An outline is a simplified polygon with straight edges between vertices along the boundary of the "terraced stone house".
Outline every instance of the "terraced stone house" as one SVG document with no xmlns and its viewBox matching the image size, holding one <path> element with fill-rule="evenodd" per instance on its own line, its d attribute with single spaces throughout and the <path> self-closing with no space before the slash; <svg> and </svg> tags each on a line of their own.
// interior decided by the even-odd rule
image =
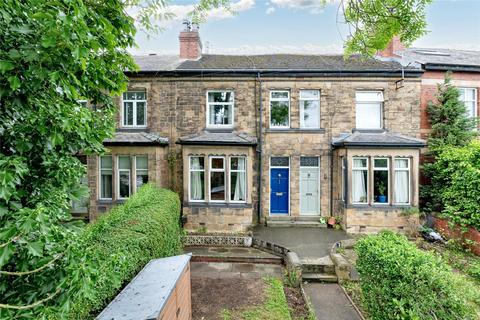
<svg viewBox="0 0 480 320">
<path fill-rule="evenodd" d="M 374 232 L 384 228 L 402 230 L 408 226 L 409 220 L 402 212 L 418 205 L 419 151 L 425 144 L 420 138 L 421 69 L 406 67 L 395 61 L 365 60 L 353 57 L 345 62 L 341 55 L 222 55 L 202 54 L 198 30 L 187 30 L 180 33 L 180 52 L 178 56 L 149 55 L 135 57 L 140 69 L 137 73 L 128 73 L 130 80 L 128 91 L 118 98 L 117 132 L 112 139 L 105 141 L 109 155 L 88 157 L 88 183 L 91 193 L 88 205 L 89 218 L 93 220 L 104 213 L 112 206 L 125 200 L 147 181 L 176 190 L 181 195 L 184 227 L 189 230 L 205 229 L 210 232 L 241 232 L 258 223 L 318 222 L 320 217 L 337 216 L 348 233 Z"/>
</svg>

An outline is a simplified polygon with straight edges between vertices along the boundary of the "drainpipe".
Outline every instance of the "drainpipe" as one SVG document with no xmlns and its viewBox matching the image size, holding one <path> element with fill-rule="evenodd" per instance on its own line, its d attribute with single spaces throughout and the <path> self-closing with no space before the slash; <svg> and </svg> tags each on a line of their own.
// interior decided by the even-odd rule
<svg viewBox="0 0 480 320">
<path fill-rule="evenodd" d="M 263 176 L 263 137 L 263 133 L 262 129 L 263 123 L 263 114 L 262 91 L 262 81 L 260 72 L 258 72 L 257 77 L 259 84 L 259 110 L 260 114 L 259 119 L 259 148 L 257 148 L 258 157 L 259 161 L 259 167 L 258 190 L 258 214 L 257 212 L 258 223 L 260 223 L 263 206 L 262 205 L 262 190 L 263 182 L 262 184 Z"/>
<path fill-rule="evenodd" d="M 333 216 L 333 174 L 333 148 L 331 140 L 330 142 L 329 150 L 330 156 L 330 216 Z"/>
</svg>

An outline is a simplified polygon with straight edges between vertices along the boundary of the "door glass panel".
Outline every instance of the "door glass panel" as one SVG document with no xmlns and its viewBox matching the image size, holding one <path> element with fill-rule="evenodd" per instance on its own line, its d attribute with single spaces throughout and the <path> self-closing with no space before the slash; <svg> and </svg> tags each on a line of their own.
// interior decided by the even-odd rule
<svg viewBox="0 0 480 320">
<path fill-rule="evenodd" d="M 271 166 L 274 167 L 288 167 L 289 165 L 289 157 L 271 157 Z"/>
<path fill-rule="evenodd" d="M 319 158 L 317 157 L 301 157 L 300 160 L 300 166 L 305 167 L 318 167 L 319 165 Z"/>
</svg>

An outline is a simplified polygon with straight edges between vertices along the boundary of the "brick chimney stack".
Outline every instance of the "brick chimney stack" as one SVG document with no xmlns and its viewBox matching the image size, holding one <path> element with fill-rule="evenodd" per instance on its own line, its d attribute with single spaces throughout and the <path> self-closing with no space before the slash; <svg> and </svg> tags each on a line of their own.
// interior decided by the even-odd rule
<svg viewBox="0 0 480 320">
<path fill-rule="evenodd" d="M 180 49 L 180 53 L 179 55 L 180 59 L 192 60 L 196 60 L 200 58 L 202 54 L 202 45 L 198 29 L 198 27 L 192 26 L 192 22 L 186 21 L 184 23 L 186 27 L 182 32 L 181 30 L 179 37 Z"/>
<path fill-rule="evenodd" d="M 399 56 L 394 52 L 405 50 L 405 47 L 401 41 L 399 36 L 394 36 L 393 38 L 385 49 L 378 52 L 378 56 L 386 58 L 397 57 Z"/>
</svg>

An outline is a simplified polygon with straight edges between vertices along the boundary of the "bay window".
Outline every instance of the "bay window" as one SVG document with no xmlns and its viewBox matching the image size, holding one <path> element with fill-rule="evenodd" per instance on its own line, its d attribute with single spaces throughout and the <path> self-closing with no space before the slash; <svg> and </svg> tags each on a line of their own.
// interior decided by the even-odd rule
<svg viewBox="0 0 480 320">
<path fill-rule="evenodd" d="M 395 176 L 394 181 L 394 196 L 395 200 L 394 200 L 396 204 L 410 204 L 410 159 L 404 158 L 406 159 L 400 159 L 398 158 L 394 160 L 395 164 L 394 172 Z"/>
<path fill-rule="evenodd" d="M 477 117 L 477 89 L 475 88 L 458 88 L 460 92 L 460 95 L 459 100 L 463 102 L 465 106 L 467 116 L 470 118 L 474 118 Z"/>
<path fill-rule="evenodd" d="M 235 202 L 246 202 L 246 157 L 231 157 L 230 160 L 230 201 Z"/>
<path fill-rule="evenodd" d="M 112 199 L 113 166 L 112 156 L 109 155 L 105 156 L 100 156 L 100 190 L 99 199 Z"/>
<path fill-rule="evenodd" d="M 130 156 L 118 156 L 118 169 L 117 173 L 118 181 L 117 187 L 118 195 L 118 199 L 123 199 L 129 197 L 131 192 L 131 181 L 130 177 L 131 173 L 131 160 Z"/>
<path fill-rule="evenodd" d="M 383 92 L 379 91 L 356 91 L 356 129 L 383 129 L 383 103 L 384 99 L 383 96 Z"/>
<path fill-rule="evenodd" d="M 389 158 L 373 158 L 373 192 L 374 200 L 373 198 L 374 203 L 383 204 L 389 204 Z"/>
<path fill-rule="evenodd" d="M 210 201 L 215 202 L 224 202 L 225 200 L 225 169 L 225 157 L 211 157 L 210 160 Z"/>
<path fill-rule="evenodd" d="M 147 108 L 146 91 L 129 91 L 124 93 L 123 94 L 122 122 L 123 127 L 145 127 L 146 125 Z"/>
<path fill-rule="evenodd" d="M 190 184 L 189 189 L 189 201 L 204 201 L 205 199 L 204 195 L 205 185 L 205 158 L 202 156 L 190 156 L 189 167 Z"/>
<path fill-rule="evenodd" d="M 320 90 L 300 90 L 300 127 L 306 129 L 310 128 L 312 129 L 316 129 L 320 128 Z"/>
<path fill-rule="evenodd" d="M 270 91 L 270 128 L 277 128 L 281 129 L 290 127 L 290 91 Z"/>
<path fill-rule="evenodd" d="M 144 155 L 142 156 L 137 156 L 135 157 L 136 165 L 136 189 L 138 189 L 144 184 L 148 183 L 148 156 Z"/>
<path fill-rule="evenodd" d="M 362 204 L 362 203 L 366 204 L 368 197 L 368 158 L 353 158 L 352 175 L 352 197 L 353 203 L 358 203 Z"/>
<path fill-rule="evenodd" d="M 233 91 L 207 91 L 207 127 L 217 127 L 221 128 L 228 127 L 233 127 L 234 113 L 234 95 Z"/>
</svg>

